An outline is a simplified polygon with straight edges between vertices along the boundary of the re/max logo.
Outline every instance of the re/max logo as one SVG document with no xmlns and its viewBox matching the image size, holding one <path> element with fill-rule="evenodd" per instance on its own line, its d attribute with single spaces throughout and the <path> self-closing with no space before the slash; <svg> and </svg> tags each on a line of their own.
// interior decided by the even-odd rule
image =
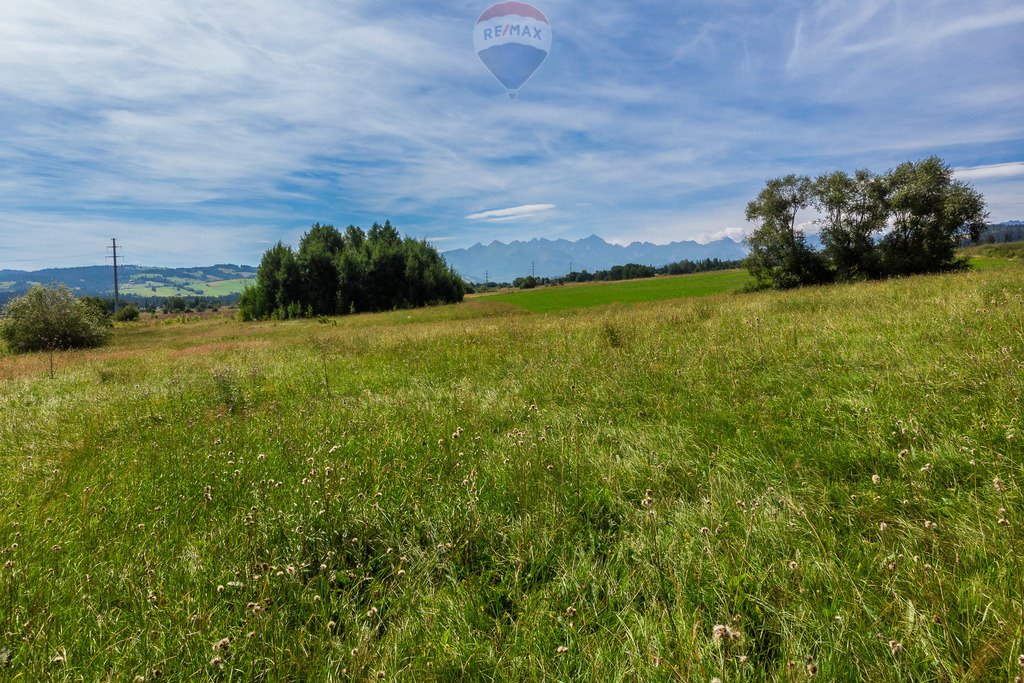
<svg viewBox="0 0 1024 683">
<path fill-rule="evenodd" d="M 518 36 L 540 40 L 542 39 L 542 30 L 534 27 L 509 24 L 505 24 L 507 25 L 484 29 L 483 36 L 483 40 L 490 40 L 508 36 Z"/>
</svg>

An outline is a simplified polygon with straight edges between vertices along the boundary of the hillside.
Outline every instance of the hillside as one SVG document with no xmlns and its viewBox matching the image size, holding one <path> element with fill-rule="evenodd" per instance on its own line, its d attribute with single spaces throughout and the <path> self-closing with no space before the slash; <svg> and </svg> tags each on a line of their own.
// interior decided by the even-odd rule
<svg viewBox="0 0 1024 683">
<path fill-rule="evenodd" d="M 244 324 L 227 317 L 120 325 L 110 348 L 58 356 L 55 380 L 37 356 L 0 357 L 0 613 L 0 676 L 21 680 L 438 680 L 810 680 L 933 681 L 1014 680 L 1024 636 L 1024 494 L 1024 338 L 1024 268 L 1010 264 L 998 269 L 779 293 L 715 296 L 537 314 L 510 303 L 480 297 L 455 306 L 333 319 Z"/>
<path fill-rule="evenodd" d="M 224 296 L 240 293 L 248 281 L 255 277 L 255 268 L 230 264 L 184 268 L 162 268 L 145 266 L 125 265 L 119 267 L 120 290 L 124 294 L 146 297 L 189 296 Z M 34 284 L 65 284 L 79 295 L 91 295 L 113 296 L 113 269 L 110 265 L 46 269 L 34 271 L 0 270 L 0 300 L 24 293 Z"/>
</svg>

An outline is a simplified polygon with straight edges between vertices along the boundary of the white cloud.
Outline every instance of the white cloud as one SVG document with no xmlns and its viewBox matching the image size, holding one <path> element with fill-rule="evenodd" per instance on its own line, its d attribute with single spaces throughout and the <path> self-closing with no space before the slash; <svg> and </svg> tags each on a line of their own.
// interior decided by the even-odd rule
<svg viewBox="0 0 1024 683">
<path fill-rule="evenodd" d="M 365 225 L 387 217 L 409 234 L 453 237 L 445 246 L 553 235 L 574 239 L 593 233 L 657 242 L 710 237 L 743 224 L 743 208 L 769 176 L 863 167 L 883 171 L 908 158 L 961 153 L 951 164 L 984 164 L 988 149 L 1018 149 L 1024 133 L 1019 114 L 1019 39 L 1007 31 L 1020 10 L 1010 0 L 934 1 L 928 13 L 891 0 L 757 4 L 750 1 L 624 4 L 611 0 L 567 0 L 550 10 L 557 41 L 550 57 L 513 106 L 472 52 L 471 28 L 478 9 L 458 0 L 418 5 L 362 0 L 305 3 L 183 0 L 142 5 L 121 0 L 14 0 L 5 5 L 0 37 L 0 241 L 10 232 L 26 236 L 14 258 L 29 257 L 32 239 L 45 244 L 41 226 L 57 220 L 71 233 L 129 236 L 139 257 L 199 263 L 236 248 L 239 261 L 259 256 L 250 239 L 293 241 L 314 220 Z M 1000 184 L 984 190 L 994 211 L 1012 212 L 1022 184 L 1013 169 L 971 167 L 966 176 Z"/>
<path fill-rule="evenodd" d="M 1005 163 L 962 168 L 955 169 L 954 174 L 959 180 L 970 181 L 1010 178 L 1024 176 L 1024 162 L 1011 162 Z"/>
<path fill-rule="evenodd" d="M 504 209 L 493 210 L 467 215 L 465 218 L 469 220 L 493 222 L 501 222 L 518 220 L 537 217 L 541 213 L 549 211 L 557 207 L 553 204 L 533 204 L 513 207 Z"/>
<path fill-rule="evenodd" d="M 702 244 L 727 238 L 739 242 L 743 241 L 750 232 L 748 228 L 734 227 L 730 227 L 710 233 L 704 233 L 695 240 Z"/>
</svg>

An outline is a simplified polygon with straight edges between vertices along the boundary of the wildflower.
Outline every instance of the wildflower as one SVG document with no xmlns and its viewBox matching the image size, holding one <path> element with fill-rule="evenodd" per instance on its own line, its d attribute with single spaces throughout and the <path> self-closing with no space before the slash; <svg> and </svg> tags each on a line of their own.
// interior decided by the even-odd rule
<svg viewBox="0 0 1024 683">
<path fill-rule="evenodd" d="M 931 463 L 926 463 L 925 465 L 920 468 L 920 472 L 925 473 L 931 472 L 933 468 Z"/>
<path fill-rule="evenodd" d="M 571 606 L 566 609 L 566 613 L 569 617 L 573 617 L 577 614 L 577 610 L 573 607 Z"/>
<path fill-rule="evenodd" d="M 266 454 L 262 453 L 261 453 L 257 455 L 257 460 L 262 462 L 263 461 L 267 458 Z"/>
<path fill-rule="evenodd" d="M 741 664 L 746 664 L 750 658 L 746 655 L 740 655 L 742 656 L 738 657 L 738 662 Z"/>
<path fill-rule="evenodd" d="M 218 585 L 216 589 L 218 593 L 222 593 L 225 589 L 226 588 L 222 585 Z"/>
<path fill-rule="evenodd" d="M 888 524 L 884 521 L 879 524 L 879 528 L 880 532 L 884 533 L 888 528 Z"/>
<path fill-rule="evenodd" d="M 222 657 L 218 656 L 214 656 L 209 663 L 211 667 L 218 669 L 222 669 L 224 665 L 224 661 Z"/>
<path fill-rule="evenodd" d="M 561 654 L 567 653 L 569 648 L 566 646 L 558 646 L 556 650 L 556 653 Z"/>
<path fill-rule="evenodd" d="M 350 652 L 350 656 L 355 657 L 358 653 L 358 648 L 353 648 Z"/>
<path fill-rule="evenodd" d="M 371 607 L 369 611 L 367 613 L 367 618 L 371 618 L 375 617 L 378 613 L 378 611 L 376 607 Z"/>
<path fill-rule="evenodd" d="M 59 666 L 65 664 L 65 656 L 62 654 L 56 654 L 51 661 L 53 664 Z"/>
<path fill-rule="evenodd" d="M 926 520 L 924 524 L 925 529 L 929 529 L 934 530 L 938 528 L 938 524 L 937 523 Z"/>
<path fill-rule="evenodd" d="M 873 474 L 872 477 L 872 483 L 876 485 L 880 483 L 881 479 L 879 475 L 877 474 Z"/>
<path fill-rule="evenodd" d="M 212 487 L 208 485 L 204 487 L 203 495 L 206 501 L 212 501 Z"/>
<path fill-rule="evenodd" d="M 790 561 L 789 565 L 789 569 L 792 571 L 796 571 L 797 570 L 799 566 L 797 562 L 795 561 Z"/>
<path fill-rule="evenodd" d="M 703 527 L 699 530 L 702 535 L 709 536 L 711 533 L 710 529 L 707 527 Z"/>
<path fill-rule="evenodd" d="M 712 639 L 719 642 L 726 641 L 737 640 L 741 638 L 741 633 L 730 626 L 719 624 L 713 627 L 712 634 Z"/>
<path fill-rule="evenodd" d="M 890 649 L 892 654 L 895 655 L 899 654 L 903 648 L 902 644 L 896 640 L 890 640 L 889 643 Z"/>
<path fill-rule="evenodd" d="M 327 624 L 327 629 L 330 631 L 334 630 L 336 626 L 336 622 L 332 620 L 329 620 Z"/>
<path fill-rule="evenodd" d="M 227 652 L 230 648 L 230 638 L 224 638 L 219 641 L 213 645 L 213 651 L 222 651 Z"/>
<path fill-rule="evenodd" d="M 1003 492 L 1004 488 L 1004 483 L 1000 477 L 996 476 L 993 480 L 993 485 L 997 492 Z"/>
</svg>

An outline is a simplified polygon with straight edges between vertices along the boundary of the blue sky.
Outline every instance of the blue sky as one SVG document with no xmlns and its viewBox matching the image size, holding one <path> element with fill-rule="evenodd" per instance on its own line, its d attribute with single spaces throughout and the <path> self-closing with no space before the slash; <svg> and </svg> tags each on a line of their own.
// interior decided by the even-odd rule
<svg viewBox="0 0 1024 683">
<path fill-rule="evenodd" d="M 472 26 L 490 2 L 364 0 L 162 1 L 6 0 L 0 34 L 0 266 L 23 269 L 101 263 L 110 237 L 117 236 L 129 262 L 174 266 L 220 262 L 255 263 L 271 242 L 295 242 L 312 221 L 364 225 L 389 217 L 406 234 L 427 238 L 442 250 L 499 240 L 600 235 L 610 240 L 663 242 L 742 235 L 744 205 L 770 176 L 867 167 L 881 172 L 905 160 L 940 154 L 987 197 L 993 220 L 1024 217 L 1024 7 L 1018 0 L 707 1 L 542 0 L 535 3 L 553 24 L 552 54 L 512 104 L 473 52 Z"/>
</svg>

